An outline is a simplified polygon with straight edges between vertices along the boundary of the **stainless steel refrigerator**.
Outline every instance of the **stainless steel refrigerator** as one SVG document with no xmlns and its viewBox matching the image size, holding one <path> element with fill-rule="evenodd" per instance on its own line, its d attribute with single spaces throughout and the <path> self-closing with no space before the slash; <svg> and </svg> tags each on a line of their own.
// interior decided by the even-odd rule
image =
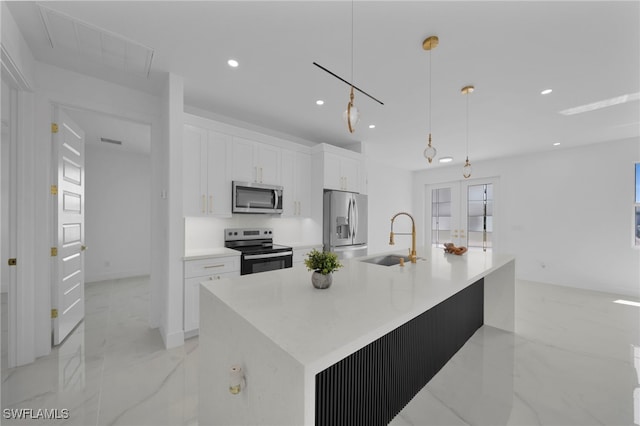
<svg viewBox="0 0 640 426">
<path fill-rule="evenodd" d="M 340 191 L 326 191 L 324 195 L 323 212 L 323 238 L 324 250 L 335 252 L 341 260 L 367 255 L 367 233 L 368 225 L 367 218 L 368 214 L 367 195 Z"/>
</svg>

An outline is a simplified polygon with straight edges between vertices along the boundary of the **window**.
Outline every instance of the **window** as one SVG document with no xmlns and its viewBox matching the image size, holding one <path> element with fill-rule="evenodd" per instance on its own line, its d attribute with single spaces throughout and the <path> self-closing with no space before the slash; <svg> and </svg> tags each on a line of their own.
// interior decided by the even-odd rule
<svg viewBox="0 0 640 426">
<path fill-rule="evenodd" d="M 634 225 L 635 243 L 635 247 L 640 247 L 640 163 L 635 163 L 635 216 Z"/>
</svg>

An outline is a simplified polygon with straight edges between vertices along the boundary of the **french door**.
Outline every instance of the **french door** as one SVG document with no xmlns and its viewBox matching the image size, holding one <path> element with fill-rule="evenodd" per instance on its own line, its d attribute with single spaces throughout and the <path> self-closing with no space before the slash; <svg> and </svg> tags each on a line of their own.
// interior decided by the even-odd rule
<svg viewBox="0 0 640 426">
<path fill-rule="evenodd" d="M 427 237 L 433 247 L 441 247 L 450 242 L 457 246 L 463 246 L 473 249 L 488 251 L 492 249 L 494 244 L 494 214 L 496 178 L 490 178 L 450 182 L 442 184 L 428 185 L 427 190 L 427 196 L 430 201 L 426 210 L 426 222 L 431 224 L 427 233 Z"/>
</svg>

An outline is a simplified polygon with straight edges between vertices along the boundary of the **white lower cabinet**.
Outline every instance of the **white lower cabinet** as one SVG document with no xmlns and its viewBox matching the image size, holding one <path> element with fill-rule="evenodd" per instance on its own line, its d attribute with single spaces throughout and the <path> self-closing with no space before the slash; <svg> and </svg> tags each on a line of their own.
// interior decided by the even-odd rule
<svg viewBox="0 0 640 426">
<path fill-rule="evenodd" d="M 186 338 L 194 336 L 198 334 L 199 324 L 199 284 L 204 281 L 240 276 L 240 256 L 234 256 L 216 257 L 194 260 L 184 260 L 184 332 Z"/>
<path fill-rule="evenodd" d="M 303 263 L 309 252 L 310 252 L 314 249 L 321 251 L 323 250 L 323 246 L 320 244 L 312 246 L 294 247 L 293 252 L 293 263 L 294 265 L 298 264 Z"/>
</svg>

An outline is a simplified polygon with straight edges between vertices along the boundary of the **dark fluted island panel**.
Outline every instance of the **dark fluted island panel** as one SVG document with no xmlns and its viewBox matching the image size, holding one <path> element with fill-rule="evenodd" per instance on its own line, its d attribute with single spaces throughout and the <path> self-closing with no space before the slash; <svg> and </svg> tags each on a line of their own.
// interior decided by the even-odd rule
<svg viewBox="0 0 640 426">
<path fill-rule="evenodd" d="M 420 315 L 362 348 L 316 375 L 316 403 L 315 422 L 316 426 L 335 425 L 387 425 L 483 324 L 484 308 L 484 280 L 481 279 Z"/>
</svg>

